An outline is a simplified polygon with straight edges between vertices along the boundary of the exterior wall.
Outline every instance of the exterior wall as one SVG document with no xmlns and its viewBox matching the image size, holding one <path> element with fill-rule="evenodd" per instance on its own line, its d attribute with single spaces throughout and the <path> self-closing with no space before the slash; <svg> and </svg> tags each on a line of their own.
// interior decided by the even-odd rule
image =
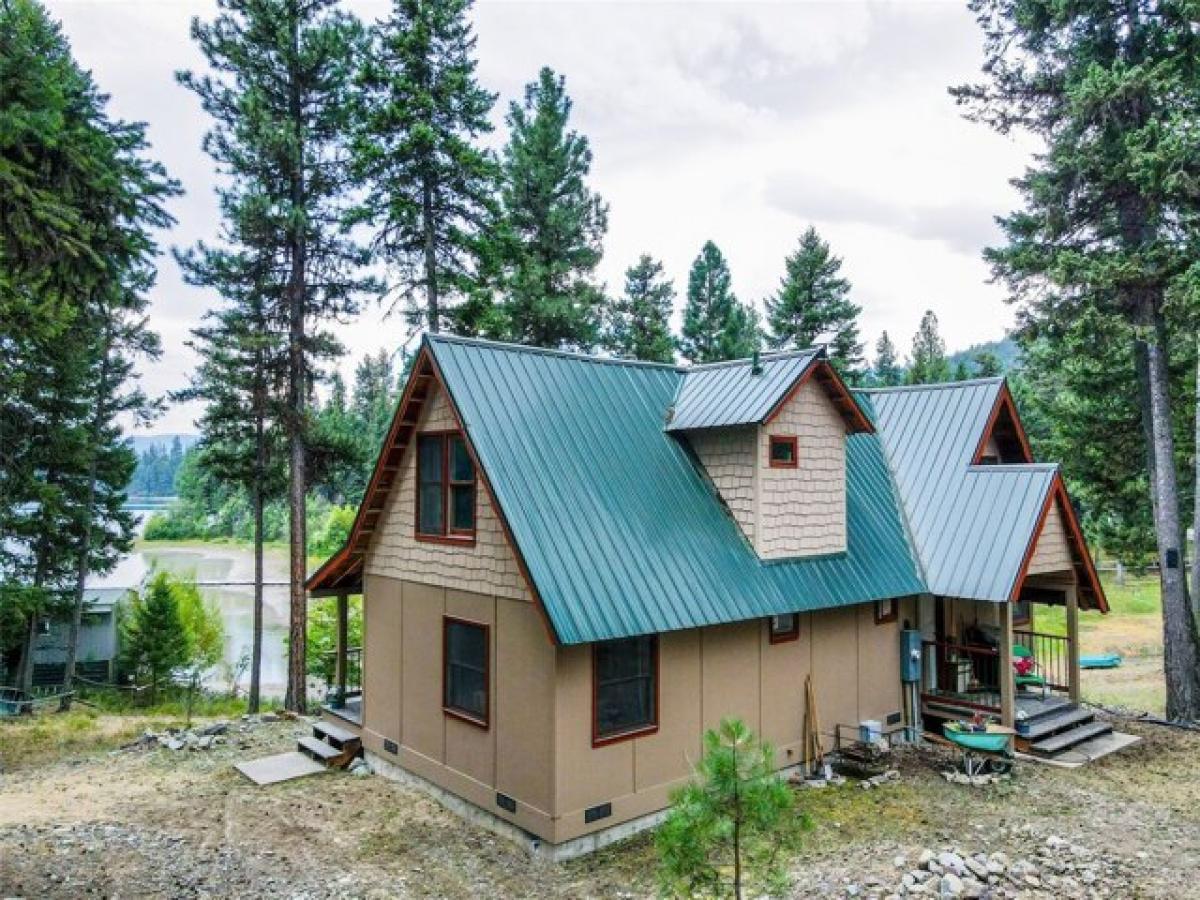
<svg viewBox="0 0 1200 900">
<path fill-rule="evenodd" d="M 1028 568 L 1028 573 L 1035 574 L 1057 571 L 1069 571 L 1074 568 L 1064 520 L 1059 505 L 1056 501 L 1049 511 L 1041 533 L 1038 537 L 1035 549 Z"/>
<path fill-rule="evenodd" d="M 367 578 L 364 594 L 364 699 L 362 733 L 365 748 L 379 757 L 402 767 L 506 820 L 545 838 L 552 834 L 555 653 L 533 603 L 375 575 Z M 446 714 L 443 710 L 443 618 L 445 614 L 489 625 L 489 723 L 487 729 Z M 517 801 L 517 813 L 510 813 L 496 805 L 497 791 Z"/>
<path fill-rule="evenodd" d="M 689 432 L 688 440 L 727 506 L 749 541 L 754 542 L 754 521 L 757 429 L 751 426 L 741 428 L 711 429 Z"/>
<path fill-rule="evenodd" d="M 592 748 L 592 651 L 590 645 L 562 647 L 557 650 L 555 721 L 555 781 L 557 798 L 553 842 L 567 841 L 661 809 L 668 803 L 670 790 L 687 779 L 700 752 L 703 731 L 729 716 L 739 716 L 775 746 L 780 768 L 802 763 L 806 676 L 813 675 L 823 746 L 831 749 L 836 724 L 853 725 L 868 717 L 884 722 L 902 709 L 899 669 L 899 630 L 904 620 L 916 615 L 911 601 L 903 601 L 899 622 L 875 625 L 872 604 L 802 615 L 799 639 L 771 645 L 765 620 L 659 635 L 659 729 L 655 733 Z M 613 815 L 589 824 L 584 823 L 585 809 L 611 802 Z"/>
<path fill-rule="evenodd" d="M 417 580 L 424 583 L 515 599 L 530 599 L 515 556 L 507 542 L 499 519 L 481 482 L 476 490 L 476 538 L 473 546 L 451 545 L 417 540 L 415 536 L 416 494 L 416 454 L 411 446 L 403 456 L 397 483 L 391 494 L 365 561 L 365 574 Z M 418 421 L 418 431 L 454 430 L 458 426 L 444 392 L 434 387 Z"/>
<path fill-rule="evenodd" d="M 773 421 L 758 430 L 758 484 L 755 520 L 755 546 L 761 558 L 772 559 L 842 552 L 846 550 L 846 492 L 845 425 L 840 415 L 819 384 L 810 379 L 785 405 Z M 770 468 L 769 463 L 769 440 L 771 435 L 796 436 L 798 465 L 794 468 Z"/>
</svg>

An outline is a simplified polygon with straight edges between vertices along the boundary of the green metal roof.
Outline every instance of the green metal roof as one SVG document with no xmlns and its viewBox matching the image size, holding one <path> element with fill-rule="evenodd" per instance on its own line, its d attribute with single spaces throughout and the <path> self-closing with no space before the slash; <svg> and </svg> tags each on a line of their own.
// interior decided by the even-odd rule
<svg viewBox="0 0 1200 900">
<path fill-rule="evenodd" d="M 870 406 L 901 499 L 906 522 L 930 592 L 940 595 L 1005 602 L 1010 596 L 1058 468 L 1053 465 L 971 465 L 1004 382 L 997 378 L 944 384 L 858 391 L 860 403 Z"/>
<path fill-rule="evenodd" d="M 667 409 L 674 403 L 686 372 L 673 366 L 625 362 L 431 334 L 425 341 L 451 396 L 529 574 L 560 641 L 570 644 L 737 621 L 786 612 L 813 610 L 917 593 L 925 589 L 908 543 L 882 447 L 876 434 L 847 436 L 847 552 L 823 557 L 767 562 L 759 560 L 684 442 L 663 430 Z"/>
<path fill-rule="evenodd" d="M 809 349 L 801 351 L 764 355 L 760 360 L 758 373 L 744 360 L 688 367 L 684 371 L 668 415 L 667 430 L 678 431 L 761 423 L 822 354 L 819 350 Z"/>
</svg>

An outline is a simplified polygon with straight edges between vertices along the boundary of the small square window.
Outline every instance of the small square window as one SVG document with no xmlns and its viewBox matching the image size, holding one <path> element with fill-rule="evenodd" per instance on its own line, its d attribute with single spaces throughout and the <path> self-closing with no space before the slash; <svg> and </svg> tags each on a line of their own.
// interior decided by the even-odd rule
<svg viewBox="0 0 1200 900">
<path fill-rule="evenodd" d="M 894 598 L 877 600 L 875 604 L 874 618 L 875 624 L 886 624 L 898 621 L 898 599 Z"/>
<path fill-rule="evenodd" d="M 769 617 L 768 622 L 770 643 L 779 643 L 797 639 L 799 635 L 799 615 L 795 613 L 788 613 Z"/>
<path fill-rule="evenodd" d="M 796 468 L 798 464 L 798 444 L 796 436 L 771 435 L 769 449 L 769 466 L 775 468 Z"/>
</svg>

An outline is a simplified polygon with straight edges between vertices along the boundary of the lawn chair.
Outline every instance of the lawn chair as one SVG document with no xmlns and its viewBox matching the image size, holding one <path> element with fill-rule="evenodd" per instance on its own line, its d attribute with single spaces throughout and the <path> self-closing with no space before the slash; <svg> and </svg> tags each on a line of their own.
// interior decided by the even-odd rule
<svg viewBox="0 0 1200 900">
<path fill-rule="evenodd" d="M 1035 688 L 1039 690 L 1043 700 L 1047 695 L 1048 687 L 1046 679 L 1042 673 L 1032 651 L 1028 648 L 1021 644 L 1014 644 L 1012 650 L 1015 684 L 1018 692 L 1023 688 Z"/>
</svg>

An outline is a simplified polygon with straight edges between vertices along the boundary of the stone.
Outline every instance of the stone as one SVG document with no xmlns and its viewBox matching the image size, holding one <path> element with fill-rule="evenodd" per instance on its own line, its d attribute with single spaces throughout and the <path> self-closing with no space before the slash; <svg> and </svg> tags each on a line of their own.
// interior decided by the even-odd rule
<svg viewBox="0 0 1200 900">
<path fill-rule="evenodd" d="M 918 858 L 918 866 L 925 867 L 930 861 L 935 859 L 935 855 L 931 849 L 923 849 Z"/>
<path fill-rule="evenodd" d="M 201 736 L 213 736 L 225 734 L 229 728 L 228 722 L 216 722 L 204 728 L 200 731 Z"/>
<path fill-rule="evenodd" d="M 945 871 L 943 866 L 936 860 L 930 860 L 926 865 L 927 870 L 935 875 L 941 875 Z"/>
<path fill-rule="evenodd" d="M 975 877 L 982 880 L 986 880 L 989 871 L 986 860 L 981 860 L 977 857 L 968 857 L 963 861 L 966 869 Z"/>
<path fill-rule="evenodd" d="M 947 871 L 957 876 L 961 876 L 964 870 L 964 861 L 958 854 L 948 851 L 938 854 L 938 863 Z"/>
<path fill-rule="evenodd" d="M 894 857 L 893 862 L 894 867 L 898 869 L 904 869 L 907 865 L 907 859 L 905 855 L 901 854 Z"/>
<path fill-rule="evenodd" d="M 185 747 L 185 743 L 175 738 L 169 738 L 164 745 L 167 749 L 174 751 L 182 750 Z"/>
<path fill-rule="evenodd" d="M 204 750 L 209 749 L 212 745 L 215 739 L 215 735 L 209 734 L 202 734 L 197 740 L 196 745 L 197 749 Z"/>
<path fill-rule="evenodd" d="M 963 893 L 964 885 L 961 879 L 956 875 L 951 872 L 947 872 L 941 879 L 940 884 L 940 893 L 942 897 L 960 897 Z"/>
</svg>

